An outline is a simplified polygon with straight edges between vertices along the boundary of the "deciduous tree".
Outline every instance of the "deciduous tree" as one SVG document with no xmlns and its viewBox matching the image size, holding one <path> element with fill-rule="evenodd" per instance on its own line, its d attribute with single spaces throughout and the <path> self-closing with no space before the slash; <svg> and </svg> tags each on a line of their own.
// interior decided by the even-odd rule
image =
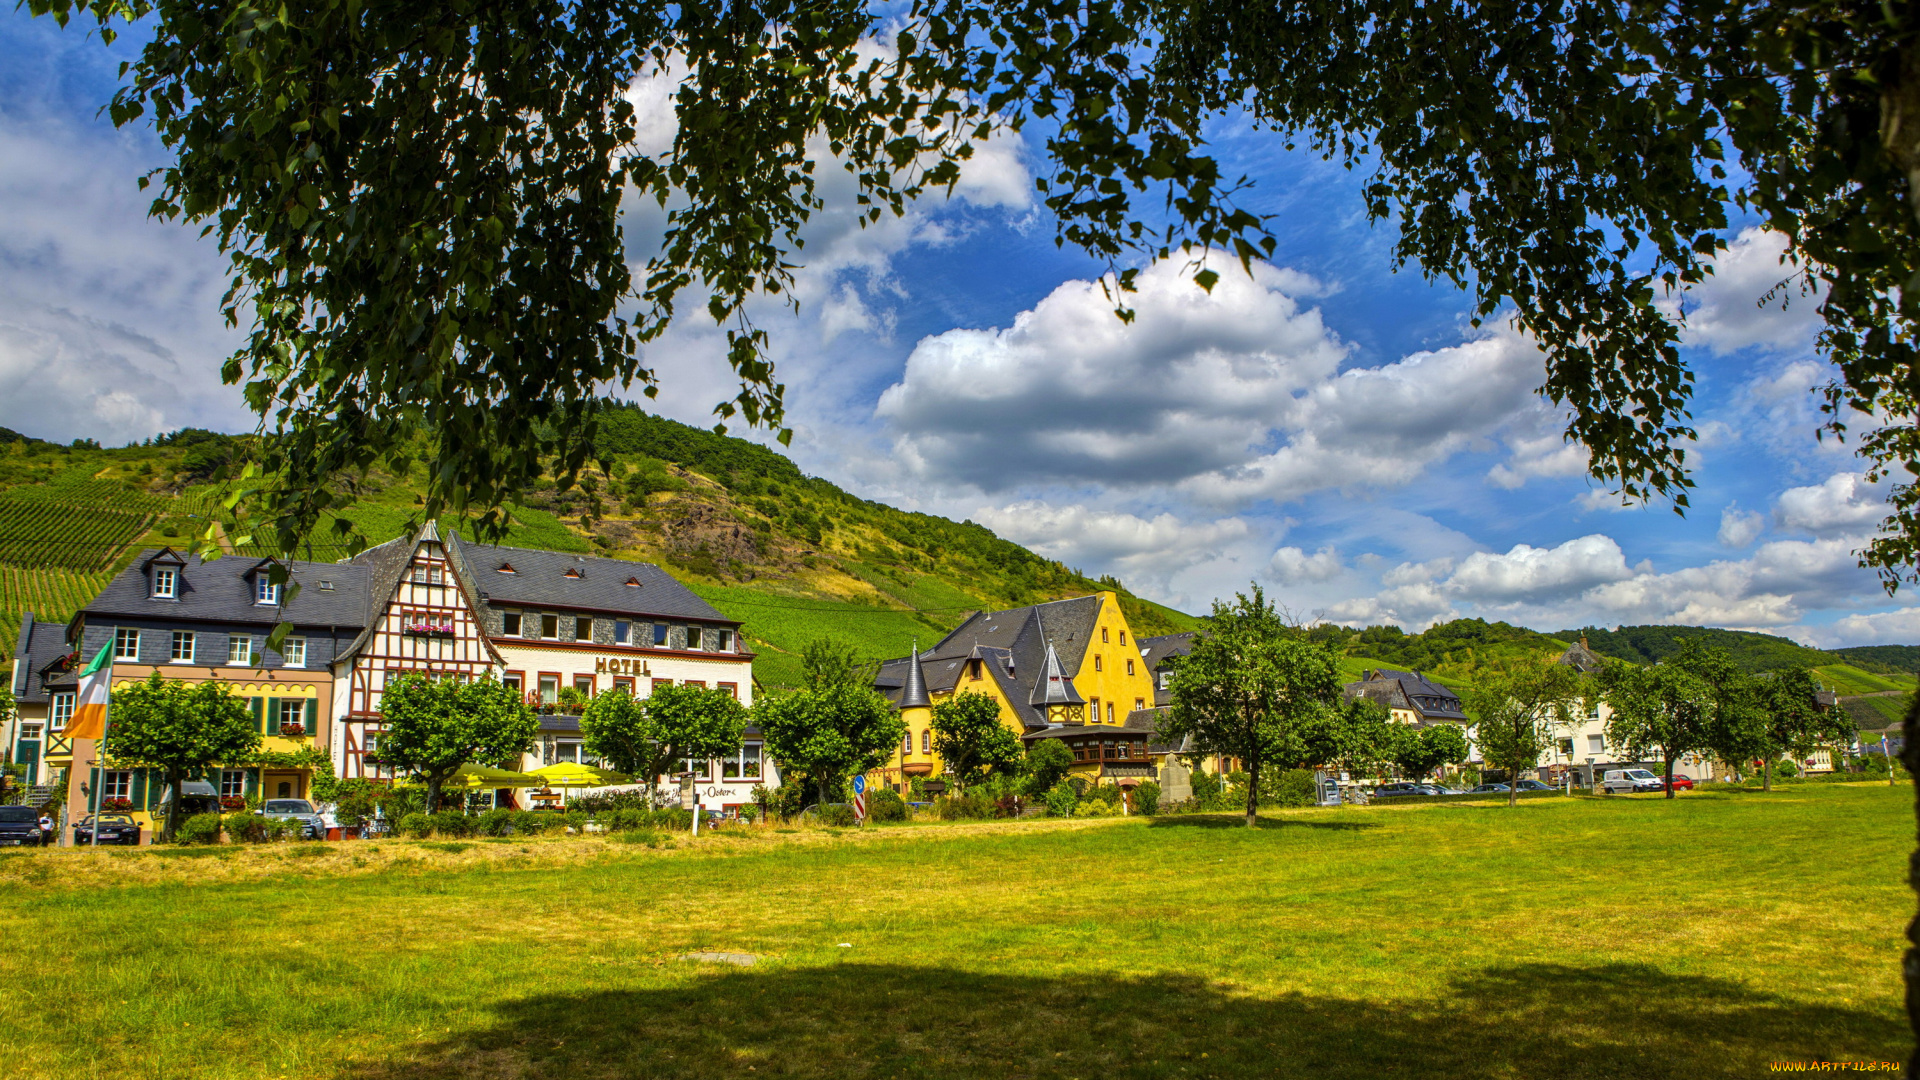
<svg viewBox="0 0 1920 1080">
<path fill-rule="evenodd" d="M 225 683 L 211 680 L 192 685 L 153 673 L 145 680 L 113 689 L 103 752 L 116 763 L 137 764 L 162 771 L 170 790 L 168 812 L 161 835 L 170 842 L 179 826 L 181 786 L 191 772 L 221 764 L 243 761 L 258 753 L 261 740 L 258 721 L 244 701 L 231 695 Z"/>
<path fill-rule="evenodd" d="M 753 718 L 765 736 L 767 749 L 783 766 L 798 769 L 816 782 L 821 803 L 847 779 L 881 765 L 900 743 L 907 726 L 887 700 L 868 688 L 842 685 L 822 690 L 800 690 L 764 696 L 754 704 Z"/>
<path fill-rule="evenodd" d="M 498 765 L 532 748 L 538 729 L 538 718 L 517 691 L 489 677 L 476 680 L 430 677 L 415 672 L 392 676 L 385 685 L 380 704 L 384 727 L 378 748 L 380 759 L 392 768 L 425 780 L 427 812 L 437 809 L 442 787 L 462 766 L 471 763 Z"/>
<path fill-rule="evenodd" d="M 1339 691 L 1336 659 L 1329 648 L 1311 641 L 1285 622 L 1256 583 L 1249 594 L 1237 594 L 1233 605 L 1217 601 L 1192 649 L 1171 672 L 1172 707 L 1160 730 L 1162 739 L 1177 744 L 1190 735 L 1198 751 L 1243 759 L 1249 778 L 1245 812 L 1247 828 L 1254 827 L 1262 766 L 1273 759 L 1286 763 L 1302 754 L 1309 725 L 1335 706 Z"/>
<path fill-rule="evenodd" d="M 748 710 L 727 690 L 684 685 L 662 685 L 654 688 L 648 698 L 637 700 L 620 688 L 593 697 L 582 714 L 583 749 L 618 771 L 648 780 L 650 796 L 657 792 L 659 778 L 682 760 L 706 761 L 737 751 L 743 743 Z"/>
<path fill-rule="evenodd" d="M 1674 762 L 1680 757 L 1711 749 L 1714 734 L 1715 702 L 1711 684 L 1683 667 L 1670 662 L 1643 668 L 1613 661 L 1600 671 L 1600 690 L 1613 712 L 1605 727 L 1607 742 L 1625 748 L 1636 760 L 1657 752 L 1663 763 L 1666 798 L 1674 798 L 1672 782 Z"/>
<path fill-rule="evenodd" d="M 1042 797 L 1067 775 L 1073 763 L 1072 752 L 1059 739 L 1039 739 L 1028 746 L 1023 767 L 1028 777 L 1028 791 L 1037 797 Z"/>
<path fill-rule="evenodd" d="M 1021 740 L 1001 721 L 998 702 L 987 695 L 972 691 L 963 691 L 932 704 L 933 749 L 940 757 L 946 770 L 964 787 L 977 782 L 989 771 L 1005 771 L 1016 767 L 1022 760 Z"/>
<path fill-rule="evenodd" d="M 1570 666 L 1531 657 L 1503 671 L 1483 676 L 1467 697 L 1468 710 L 1475 718 L 1475 739 L 1487 764 L 1508 772 L 1508 807 L 1515 807 L 1521 770 L 1534 768 L 1559 731 L 1573 726 L 1583 709 L 1583 690 L 1580 677 Z"/>
<path fill-rule="evenodd" d="M 1434 723 L 1425 726 L 1397 725 L 1386 756 L 1399 770 L 1402 775 L 1413 781 L 1422 781 L 1437 769 L 1450 764 L 1459 764 L 1468 760 L 1470 747 L 1464 732 L 1458 725 L 1444 723 Z"/>
</svg>

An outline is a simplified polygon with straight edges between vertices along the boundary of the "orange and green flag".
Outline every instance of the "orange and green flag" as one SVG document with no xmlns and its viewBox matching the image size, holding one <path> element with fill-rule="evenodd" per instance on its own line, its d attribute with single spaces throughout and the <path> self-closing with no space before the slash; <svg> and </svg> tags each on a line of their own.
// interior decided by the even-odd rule
<svg viewBox="0 0 1920 1080">
<path fill-rule="evenodd" d="M 75 710 L 65 733 L 70 738 L 100 739 L 105 735 L 110 692 L 112 643 L 108 642 L 80 674 Z"/>
</svg>

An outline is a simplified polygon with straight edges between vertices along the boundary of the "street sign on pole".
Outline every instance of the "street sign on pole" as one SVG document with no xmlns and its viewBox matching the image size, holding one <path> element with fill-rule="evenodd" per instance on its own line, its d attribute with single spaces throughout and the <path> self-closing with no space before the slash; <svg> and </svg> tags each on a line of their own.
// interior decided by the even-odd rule
<svg viewBox="0 0 1920 1080">
<path fill-rule="evenodd" d="M 855 818 L 857 822 L 863 823 L 866 816 L 866 781 L 864 775 L 857 775 L 853 780 L 854 802 L 853 806 Z"/>
</svg>

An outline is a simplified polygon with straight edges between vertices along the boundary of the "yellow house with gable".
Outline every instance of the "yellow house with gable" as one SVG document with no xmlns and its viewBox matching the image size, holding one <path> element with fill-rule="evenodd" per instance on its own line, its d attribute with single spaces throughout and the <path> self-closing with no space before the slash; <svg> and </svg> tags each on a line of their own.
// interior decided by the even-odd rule
<svg viewBox="0 0 1920 1080">
<path fill-rule="evenodd" d="M 1145 749 L 1152 729 L 1128 718 L 1146 713 L 1154 698 L 1154 682 L 1114 592 L 1103 593 L 993 612 L 975 613 L 929 650 L 883 663 L 874 685 L 900 709 L 908 730 L 891 761 L 869 774 L 869 781 L 902 791 L 914 778 L 938 779 L 943 767 L 933 748 L 932 706 L 960 692 L 985 694 L 998 704 L 1002 722 L 1030 745 L 1040 739 L 1060 739 L 1075 756 L 1071 774 L 1090 782 L 1132 786 L 1155 775 Z"/>
</svg>

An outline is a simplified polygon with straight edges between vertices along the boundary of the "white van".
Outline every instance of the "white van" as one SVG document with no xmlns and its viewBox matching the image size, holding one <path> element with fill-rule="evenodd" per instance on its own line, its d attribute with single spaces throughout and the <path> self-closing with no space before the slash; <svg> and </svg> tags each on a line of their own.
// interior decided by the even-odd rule
<svg viewBox="0 0 1920 1080">
<path fill-rule="evenodd" d="M 1603 791 L 1608 794 L 1647 792 L 1659 792 L 1664 790 L 1664 783 L 1660 778 L 1649 771 L 1641 768 L 1607 770 L 1604 774 L 1602 784 Z"/>
</svg>

